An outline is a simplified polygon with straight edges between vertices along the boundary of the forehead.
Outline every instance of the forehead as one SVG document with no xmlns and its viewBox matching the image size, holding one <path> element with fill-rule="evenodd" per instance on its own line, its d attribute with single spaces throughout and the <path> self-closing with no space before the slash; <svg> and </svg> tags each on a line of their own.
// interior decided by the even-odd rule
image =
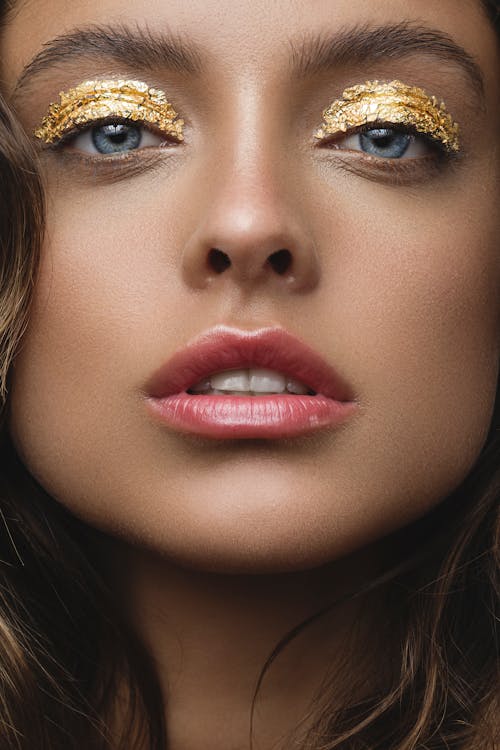
<svg viewBox="0 0 500 750">
<path fill-rule="evenodd" d="M 3 34 L 4 77 L 9 81 L 16 76 L 45 43 L 74 29 L 103 24 L 134 26 L 181 36 L 205 52 L 207 65 L 215 71 L 236 71 L 240 76 L 253 71 L 261 74 L 290 62 L 290 46 L 306 36 L 323 35 L 362 25 L 377 26 L 413 22 L 439 30 L 451 37 L 478 61 L 487 78 L 495 78 L 498 57 L 497 38 L 478 0 L 418 0 L 410 5 L 406 0 L 144 0 L 85 0 L 76 3 L 72 0 L 20 0 Z"/>
</svg>

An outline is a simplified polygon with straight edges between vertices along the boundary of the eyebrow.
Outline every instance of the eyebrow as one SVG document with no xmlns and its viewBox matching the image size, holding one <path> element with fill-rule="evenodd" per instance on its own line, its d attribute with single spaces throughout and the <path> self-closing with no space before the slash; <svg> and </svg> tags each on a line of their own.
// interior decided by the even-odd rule
<svg viewBox="0 0 500 750">
<path fill-rule="evenodd" d="M 304 77 L 325 72 L 348 64 L 363 63 L 383 60 L 400 59 L 414 55 L 424 55 L 457 67 L 465 76 L 467 81 L 480 100 L 484 102 L 484 79 L 480 66 L 472 56 L 449 36 L 439 30 L 406 21 L 390 25 L 374 26 L 367 24 L 341 29 L 332 36 L 322 35 L 307 36 L 291 41 L 291 58 L 294 71 L 298 77 Z"/>
<path fill-rule="evenodd" d="M 458 67 L 479 99 L 484 102 L 484 81 L 481 69 L 473 57 L 449 36 L 441 31 L 405 21 L 400 23 L 378 26 L 367 24 L 341 29 L 332 35 L 306 35 L 290 41 L 290 60 L 293 72 L 298 78 L 335 70 L 344 65 L 392 59 L 398 60 L 416 54 L 428 56 Z M 144 70 L 169 69 L 181 74 L 199 75 L 204 67 L 202 50 L 191 40 L 167 32 L 158 32 L 145 28 L 114 24 L 77 29 L 48 41 L 23 70 L 14 89 L 13 99 L 23 93 L 37 78 L 53 68 L 86 58 L 108 58 L 129 68 L 133 67 Z"/>
<path fill-rule="evenodd" d="M 129 68 L 133 67 L 146 70 L 169 69 L 182 74 L 196 75 L 201 72 L 202 64 L 201 53 L 195 44 L 167 32 L 153 32 L 146 28 L 132 28 L 119 23 L 112 26 L 101 25 L 74 30 L 67 34 L 59 36 L 45 43 L 42 48 L 24 68 L 16 84 L 13 94 L 14 98 L 28 89 L 35 79 L 53 68 L 86 58 L 108 58 Z"/>
</svg>

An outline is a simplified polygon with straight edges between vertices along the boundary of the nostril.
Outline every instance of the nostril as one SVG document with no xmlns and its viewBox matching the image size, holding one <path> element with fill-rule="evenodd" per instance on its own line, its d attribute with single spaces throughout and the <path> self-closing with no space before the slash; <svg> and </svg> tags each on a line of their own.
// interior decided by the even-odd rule
<svg viewBox="0 0 500 750">
<path fill-rule="evenodd" d="M 270 264 L 274 271 L 280 275 L 284 275 L 290 268 L 292 264 L 292 255 L 289 250 L 285 249 L 280 249 L 270 255 L 267 261 Z"/>
<path fill-rule="evenodd" d="M 221 251 L 216 248 L 212 248 L 208 255 L 208 265 L 218 274 L 224 272 L 231 264 L 230 259 L 227 254 Z"/>
</svg>

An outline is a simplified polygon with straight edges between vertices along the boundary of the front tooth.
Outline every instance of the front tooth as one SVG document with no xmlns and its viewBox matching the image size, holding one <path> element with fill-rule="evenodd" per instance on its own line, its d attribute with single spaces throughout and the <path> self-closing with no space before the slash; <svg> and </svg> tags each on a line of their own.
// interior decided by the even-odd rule
<svg viewBox="0 0 500 750">
<path fill-rule="evenodd" d="M 233 370 L 214 374 L 210 377 L 211 389 L 223 391 L 250 391 L 250 378 L 247 370 Z"/>
<path fill-rule="evenodd" d="M 285 391 L 287 382 L 285 376 L 275 371 L 266 369 L 252 369 L 250 371 L 250 379 L 249 390 L 255 393 L 281 393 Z"/>
<path fill-rule="evenodd" d="M 308 393 L 309 389 L 305 385 L 298 381 L 292 378 L 288 378 L 287 383 L 287 390 L 291 393 L 299 395 L 304 395 Z"/>
</svg>

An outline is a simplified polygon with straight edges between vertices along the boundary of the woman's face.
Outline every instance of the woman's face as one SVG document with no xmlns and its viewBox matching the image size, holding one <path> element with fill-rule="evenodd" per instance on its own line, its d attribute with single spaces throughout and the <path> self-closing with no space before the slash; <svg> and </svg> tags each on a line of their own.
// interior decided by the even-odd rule
<svg viewBox="0 0 500 750">
<path fill-rule="evenodd" d="M 49 148 L 41 142 L 48 194 L 48 227 L 30 325 L 13 371 L 10 431 L 25 464 L 50 494 L 87 522 L 187 566 L 224 571 L 294 570 L 319 565 L 353 551 L 427 513 L 464 479 L 484 444 L 491 420 L 498 375 L 500 267 L 498 49 L 495 33 L 477 1 L 420 0 L 414 13 L 405 0 L 308 0 L 168 0 L 85 0 L 29 0 L 20 4 L 3 33 L 3 77 L 11 95 L 24 67 L 49 44 L 14 95 L 24 126 L 33 133 L 59 94 L 89 80 L 140 80 L 163 91 L 184 123 L 182 142 L 163 133 L 126 125 L 125 137 L 97 126 Z M 274 430 L 204 431 L 195 414 L 189 425 L 160 417 L 150 397 L 157 372 L 173 355 L 201 336 L 217 343 L 221 325 L 246 339 L 277 327 L 303 342 L 336 371 L 350 405 L 342 422 L 295 432 L 286 420 Z M 412 141 L 397 131 L 316 138 L 324 109 L 351 86 L 396 79 L 439 98 L 460 128 L 458 155 L 418 132 Z M 306 422 L 311 427 L 315 407 L 306 396 Z M 237 397 L 228 397 L 229 420 L 235 418 Z M 268 397 L 271 408 L 297 396 Z M 469 56 L 475 60 L 484 80 L 483 91 Z M 304 363 L 283 374 L 300 375 Z M 123 154 L 105 155 L 110 144 Z M 262 352 L 250 363 L 263 366 Z M 123 35 L 139 37 L 125 46 Z"/>
</svg>

